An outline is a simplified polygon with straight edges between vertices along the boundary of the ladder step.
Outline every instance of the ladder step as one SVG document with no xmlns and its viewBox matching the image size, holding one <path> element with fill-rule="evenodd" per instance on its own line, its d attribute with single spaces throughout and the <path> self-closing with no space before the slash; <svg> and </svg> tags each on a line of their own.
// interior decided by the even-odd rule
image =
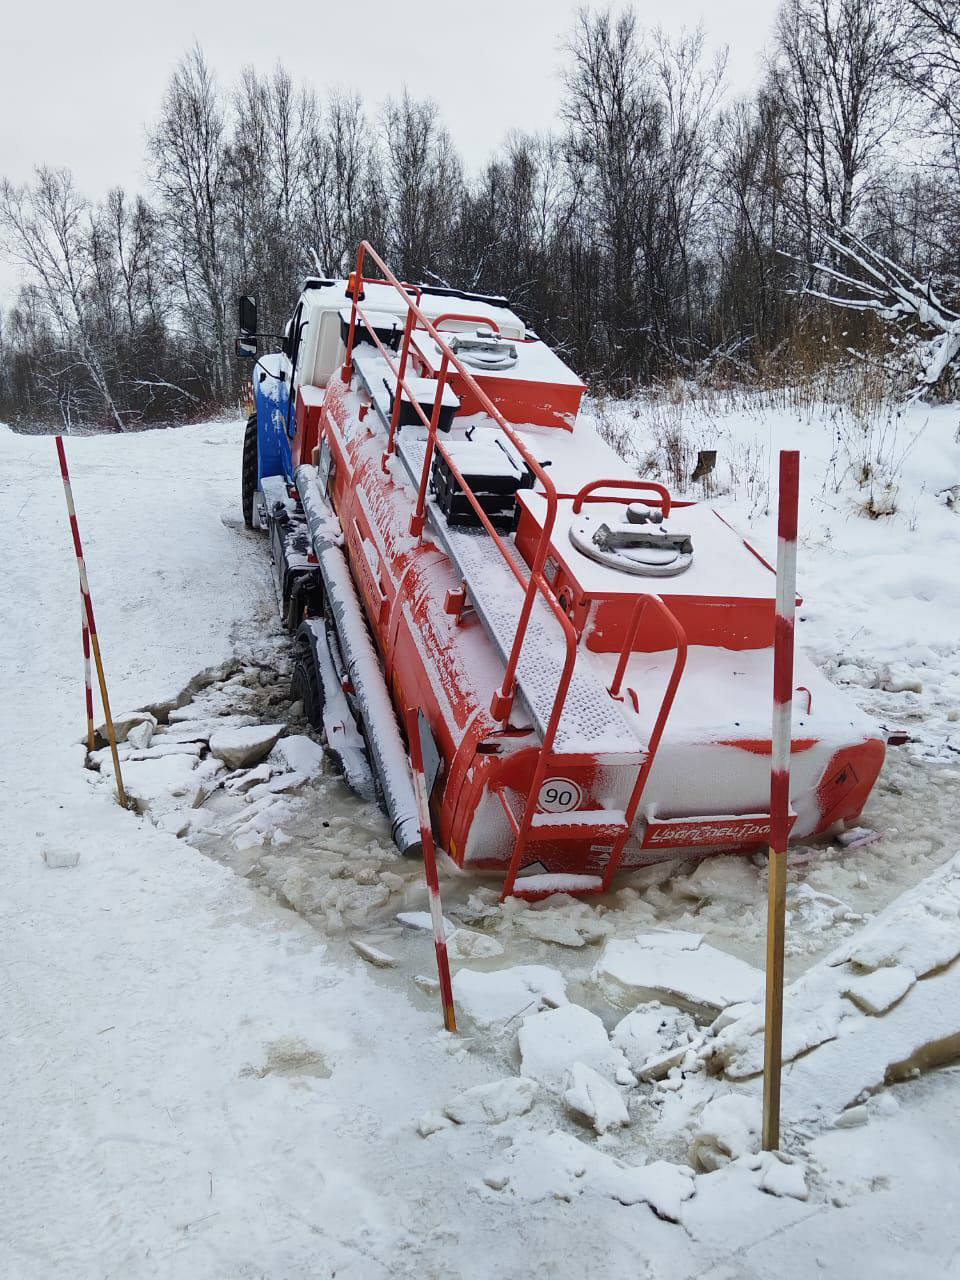
<svg viewBox="0 0 960 1280">
<path fill-rule="evenodd" d="M 516 881 L 512 890 L 512 896 L 526 900 L 535 900 L 559 893 L 567 893 L 573 895 L 580 895 L 603 892 L 603 877 L 582 874 L 546 873 L 521 877 Z"/>
<path fill-rule="evenodd" d="M 530 835 L 530 841 L 552 840 L 557 841 L 591 839 L 599 841 L 615 839 L 626 831 L 626 820 L 623 811 L 605 810 L 581 810 L 563 814 L 538 813 L 533 816 Z"/>
<path fill-rule="evenodd" d="M 627 831 L 625 813 L 619 810 L 578 810 L 567 813 L 556 813 L 539 812 L 534 814 L 528 837 L 528 843 L 574 841 L 589 839 L 595 841 L 612 841 Z M 525 803 L 524 798 L 506 788 L 497 788 L 496 793 L 515 833 L 519 831 Z"/>
</svg>

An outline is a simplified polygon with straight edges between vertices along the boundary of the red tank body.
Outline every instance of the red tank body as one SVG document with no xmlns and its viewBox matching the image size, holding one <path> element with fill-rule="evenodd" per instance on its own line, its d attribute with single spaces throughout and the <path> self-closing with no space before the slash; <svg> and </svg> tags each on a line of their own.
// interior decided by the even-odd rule
<svg viewBox="0 0 960 1280">
<path fill-rule="evenodd" d="M 768 843 L 774 576 L 766 562 L 705 503 L 675 503 L 661 486 L 639 481 L 586 424 L 575 422 L 584 386 L 543 343 L 529 335 L 491 338 L 503 308 L 475 308 L 433 321 L 379 263 L 388 283 L 360 282 L 376 300 L 349 300 L 351 323 L 342 365 L 323 388 L 301 384 L 297 395 L 293 463 L 313 465 L 343 531 L 343 545 L 401 725 L 408 707 L 422 709 L 441 761 L 430 802 L 438 841 L 460 865 L 507 873 L 508 890 L 522 871 L 567 879 L 571 890 L 607 887 L 614 869 L 660 859 L 679 849 L 698 854 L 755 848 Z M 884 744 L 869 722 L 801 656 L 796 671 L 799 705 L 792 746 L 793 835 L 809 838 L 858 817 L 883 762 Z M 374 341 L 364 317 L 390 291 L 406 332 L 398 351 Z M 523 474 L 508 527 L 493 513 L 500 466 Z"/>
</svg>

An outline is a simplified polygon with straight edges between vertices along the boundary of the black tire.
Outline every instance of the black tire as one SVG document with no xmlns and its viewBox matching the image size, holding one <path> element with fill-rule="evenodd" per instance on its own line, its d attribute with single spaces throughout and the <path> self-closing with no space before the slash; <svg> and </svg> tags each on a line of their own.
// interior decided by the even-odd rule
<svg viewBox="0 0 960 1280">
<path fill-rule="evenodd" d="M 258 438 L 256 413 L 248 418 L 244 435 L 242 457 L 242 508 L 245 525 L 251 530 L 254 526 L 254 504 L 258 475 Z"/>
<path fill-rule="evenodd" d="M 297 641 L 295 663 L 291 679 L 291 701 L 303 701 L 305 717 L 315 731 L 323 735 L 323 691 L 316 662 L 311 645 L 306 639 L 301 638 Z"/>
</svg>

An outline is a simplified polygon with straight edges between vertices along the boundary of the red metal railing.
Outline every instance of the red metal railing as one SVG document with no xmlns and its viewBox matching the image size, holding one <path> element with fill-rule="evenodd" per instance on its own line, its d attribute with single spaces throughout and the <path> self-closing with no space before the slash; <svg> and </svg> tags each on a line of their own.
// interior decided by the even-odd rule
<svg viewBox="0 0 960 1280">
<path fill-rule="evenodd" d="M 672 503 L 671 495 L 665 486 L 656 482 L 625 479 L 599 479 L 590 482 L 583 486 L 574 497 L 572 512 L 578 515 L 584 503 L 597 490 L 603 488 L 617 488 L 631 490 L 653 491 L 658 495 L 664 518 L 669 516 Z M 610 499 L 598 499 L 602 501 Z"/>
<path fill-rule="evenodd" d="M 578 641 L 574 627 L 543 573 L 557 516 L 558 490 L 548 474 L 437 330 L 442 321 L 456 320 L 486 325 L 499 334 L 499 325 L 487 318 L 447 312 L 431 322 L 419 306 L 420 290 L 402 284 L 366 240 L 360 244 L 352 287 L 351 315 L 342 380 L 351 382 L 357 319 L 363 324 L 397 381 L 387 445 L 380 463 L 386 471 L 394 449 L 401 403 L 404 396 L 428 432 L 415 510 L 411 520 L 411 534 L 420 537 L 424 526 L 429 476 L 434 454 L 439 453 L 525 594 L 500 689 L 494 692 L 490 709 L 494 718 L 506 724 L 513 704 L 519 660 L 537 595 L 541 595 L 562 629 L 565 649 L 564 661 L 504 883 L 504 897 L 512 890 L 528 840 L 576 661 Z M 437 438 L 443 395 L 452 365 L 478 402 L 505 435 L 542 487 L 546 510 L 542 530 L 526 575 L 483 509 L 446 447 Z M 665 616 L 677 639 L 677 657 L 625 815 L 625 830 L 615 846 L 602 883 L 606 890 L 622 856 L 686 661 L 687 643 L 683 628 L 658 596 L 645 596 L 638 602 L 610 693 L 617 696 L 645 606 L 650 603 Z M 389 284 L 403 297 L 407 310 L 399 362 L 395 362 L 359 303 L 364 284 L 363 265 L 368 255 L 383 275 L 368 282 Z M 411 344 L 423 358 L 412 336 L 418 327 L 432 337 L 441 354 L 434 401 L 429 418 L 405 379 Z M 669 490 L 654 482 L 623 480 L 598 480 L 585 485 L 575 496 L 573 511 L 578 512 L 589 498 L 596 489 L 611 487 L 657 493 L 665 518 L 672 508 Z"/>
<path fill-rule="evenodd" d="M 416 509 L 410 526 L 417 537 L 422 531 L 429 471 L 434 452 L 439 451 L 495 545 L 525 592 L 501 687 L 494 693 L 490 708 L 494 718 L 506 724 L 513 704 L 519 660 L 537 595 L 541 594 L 560 625 L 565 639 L 566 655 L 555 699 L 545 730 L 541 753 L 543 768 L 553 744 L 576 659 L 576 633 L 543 573 L 557 514 L 557 491 L 552 479 L 509 424 L 416 301 L 366 240 L 359 247 L 355 275 L 346 355 L 342 376 L 346 383 L 352 378 L 354 341 L 358 316 L 397 379 L 389 439 L 382 464 L 385 468 L 393 444 L 403 395 L 429 432 Z M 547 508 L 540 539 L 525 575 L 465 481 L 447 450 L 436 440 L 444 387 L 452 365 L 480 404 L 508 439 L 541 485 Z M 382 274 L 384 282 L 392 286 L 405 301 L 407 316 L 399 362 L 395 363 L 359 304 L 364 282 L 363 265 L 368 255 Z M 432 414 L 428 417 L 405 379 L 406 365 L 415 324 L 432 337 L 442 355 Z M 530 822 L 536 800 L 528 803 Z M 454 316 L 472 321 L 479 318 Z"/>
</svg>

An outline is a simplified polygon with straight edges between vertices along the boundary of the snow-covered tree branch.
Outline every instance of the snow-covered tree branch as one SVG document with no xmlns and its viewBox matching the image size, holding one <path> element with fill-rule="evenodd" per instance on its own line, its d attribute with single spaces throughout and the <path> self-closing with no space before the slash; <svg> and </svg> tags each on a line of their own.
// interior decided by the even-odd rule
<svg viewBox="0 0 960 1280">
<path fill-rule="evenodd" d="M 825 246 L 833 260 L 816 263 L 815 272 L 825 282 L 821 288 L 812 286 L 805 291 L 808 295 L 848 310 L 874 313 L 884 322 L 898 327 L 909 339 L 908 354 L 917 374 L 914 394 L 923 394 L 935 388 L 960 356 L 960 313 L 944 301 L 935 290 L 930 279 L 922 281 L 903 265 L 892 260 L 849 229 L 825 236 Z"/>
</svg>

